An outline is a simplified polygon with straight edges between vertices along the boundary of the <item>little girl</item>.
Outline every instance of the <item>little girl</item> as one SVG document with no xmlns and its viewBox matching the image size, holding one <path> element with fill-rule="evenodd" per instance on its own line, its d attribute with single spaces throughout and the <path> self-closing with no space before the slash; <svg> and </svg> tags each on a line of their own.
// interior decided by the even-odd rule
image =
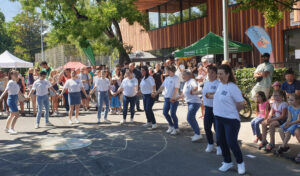
<svg viewBox="0 0 300 176">
<path fill-rule="evenodd" d="M 300 95 L 292 94 L 291 94 L 288 99 L 288 102 L 290 106 L 288 108 L 288 118 L 286 122 L 282 125 L 280 127 L 280 135 L 283 142 L 283 143 L 278 149 L 276 152 L 276 153 L 280 154 L 289 150 L 288 141 L 290 140 L 291 134 L 294 135 L 295 135 L 295 130 L 296 130 L 298 125 L 300 122 L 300 116 L 299 118 L 300 110 Z"/>
<path fill-rule="evenodd" d="M 281 125 L 286 121 L 287 113 L 287 109 L 288 105 L 285 101 L 285 92 L 284 92 L 281 90 L 277 91 L 274 91 L 273 94 L 274 100 L 275 100 L 272 106 L 271 110 L 267 119 L 262 122 L 262 141 L 260 145 L 259 144 L 259 149 L 265 147 L 265 151 L 270 152 L 275 146 L 275 128 L 279 127 Z M 269 145 L 266 139 L 267 134 L 267 130 L 269 128 L 270 138 L 270 142 Z"/>
<path fill-rule="evenodd" d="M 269 110 L 270 106 L 268 102 L 264 92 L 261 91 L 257 92 L 256 97 L 257 108 L 256 115 L 256 116 L 258 116 L 251 121 L 251 125 L 253 132 L 253 133 L 256 137 L 255 138 L 254 143 L 256 143 L 259 141 L 257 140 L 262 140 L 261 132 L 260 131 L 259 125 L 267 116 L 268 118 Z"/>
<path fill-rule="evenodd" d="M 111 104 L 112 112 L 113 116 L 115 114 L 119 114 L 121 111 L 121 104 L 119 99 L 119 95 L 115 95 L 114 97 L 114 93 L 117 92 L 117 91 L 119 87 L 117 80 L 117 78 L 113 77 L 111 83 Z"/>
</svg>

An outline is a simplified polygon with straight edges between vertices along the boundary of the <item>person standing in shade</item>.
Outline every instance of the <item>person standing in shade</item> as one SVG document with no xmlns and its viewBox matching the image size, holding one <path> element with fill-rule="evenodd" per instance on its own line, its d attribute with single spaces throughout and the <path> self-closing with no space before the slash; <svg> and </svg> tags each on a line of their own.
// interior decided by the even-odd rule
<svg viewBox="0 0 300 176">
<path fill-rule="evenodd" d="M 188 105 L 188 109 L 187 120 L 194 132 L 194 134 L 191 138 L 192 142 L 198 141 L 199 140 L 203 138 L 201 134 L 200 133 L 200 129 L 195 116 L 197 112 L 200 107 L 201 103 L 200 97 L 197 96 L 192 94 L 193 91 L 197 91 L 198 89 L 198 85 L 195 79 L 193 79 L 193 74 L 192 72 L 188 70 L 184 70 L 182 73 L 183 80 L 185 81 L 185 84 L 184 84 L 181 96 L 177 97 L 177 101 L 182 98 L 184 98 Z"/>
<path fill-rule="evenodd" d="M 87 71 L 88 70 L 84 67 L 83 66 L 80 70 L 79 78 L 82 82 L 84 86 L 84 88 L 87 94 L 89 94 L 90 85 L 90 81 Z M 87 111 L 89 106 L 89 99 L 85 96 L 83 92 L 81 90 L 81 93 L 82 105 L 85 111 Z"/>
<path fill-rule="evenodd" d="M 125 73 L 125 74 L 127 77 L 122 81 L 121 85 L 116 93 L 113 94 L 116 95 L 117 95 L 123 92 L 123 121 L 122 119 L 120 123 L 123 124 L 126 122 L 126 118 L 128 110 L 128 104 L 130 104 L 130 108 L 131 116 L 130 122 L 134 122 L 134 117 L 135 111 L 134 106 L 136 102 L 136 97 L 138 90 L 138 81 L 135 77 L 134 79 L 133 71 L 128 69 L 127 69 Z"/>
<path fill-rule="evenodd" d="M 71 79 L 68 79 L 64 85 L 63 91 L 60 93 L 61 98 L 68 89 L 68 100 L 70 108 L 69 111 L 69 122 L 70 126 L 73 122 L 72 119 L 73 110 L 75 109 L 75 123 L 79 123 L 78 117 L 79 113 L 79 109 L 81 102 L 81 96 L 80 91 L 82 91 L 83 92 L 85 96 L 89 98 L 86 92 L 82 83 L 78 78 L 76 72 L 77 71 L 72 71 L 71 74 Z"/>
<path fill-rule="evenodd" d="M 156 86 L 156 90 L 158 90 L 162 84 L 163 80 L 163 72 L 162 72 L 160 64 L 156 64 L 155 67 L 153 77 L 155 81 Z M 154 99 L 157 101 L 159 101 L 159 96 L 158 96 Z"/>
<path fill-rule="evenodd" d="M 163 94 L 165 99 L 163 110 L 163 113 L 167 121 L 168 121 L 169 127 L 166 133 L 173 135 L 177 135 L 175 134 L 179 133 L 178 120 L 176 113 L 179 102 L 177 101 L 178 93 L 180 86 L 180 82 L 179 78 L 175 74 L 176 70 L 175 66 L 171 65 L 170 65 L 166 67 L 166 71 L 168 75 L 161 86 L 158 91 L 152 94 L 152 98 L 158 96 L 163 90 Z M 171 111 L 171 115 L 169 115 L 169 111 Z"/>
<path fill-rule="evenodd" d="M 28 96 L 29 98 L 33 92 L 36 91 L 36 97 L 38 105 L 38 110 L 37 114 L 36 119 L 35 129 L 38 129 L 39 127 L 41 117 L 43 108 L 43 105 L 45 108 L 45 125 L 48 126 L 53 126 L 49 121 L 49 99 L 48 92 L 49 94 L 48 88 L 56 94 L 56 90 L 53 88 L 51 83 L 47 80 L 45 80 L 47 75 L 48 74 L 44 71 L 42 71 L 41 70 L 39 79 L 34 82 L 31 90 Z"/>
<path fill-rule="evenodd" d="M 18 118 L 19 118 L 19 112 L 17 102 L 18 104 L 18 94 L 20 90 L 20 88 L 17 82 L 19 74 L 17 71 L 12 71 L 11 70 L 10 75 L 11 80 L 9 80 L 5 89 L 0 98 L 0 102 L 4 97 L 7 93 L 8 95 L 7 104 L 8 104 L 10 112 L 10 114 L 7 120 L 6 125 L 5 132 L 12 134 L 17 134 L 17 133 L 14 129 L 16 123 Z"/>
<path fill-rule="evenodd" d="M 233 167 L 230 150 L 231 150 L 234 155 L 236 159 L 238 171 L 239 174 L 243 174 L 246 172 L 242 154 L 241 150 L 238 143 L 238 135 L 240 128 L 240 121 L 239 112 L 244 106 L 244 99 L 242 95 L 241 91 L 235 83 L 235 79 L 231 67 L 227 65 L 221 65 L 218 69 L 218 76 L 221 83 L 219 85 L 213 97 L 213 112 L 215 116 L 216 129 L 217 135 L 217 139 L 220 143 L 221 148 L 224 161 L 218 171 L 226 172 Z"/>
<path fill-rule="evenodd" d="M 153 111 L 153 107 L 155 100 L 156 99 L 152 98 L 152 93 L 156 91 L 155 81 L 154 80 L 152 76 L 150 76 L 149 71 L 147 66 L 142 66 L 141 71 L 143 76 L 142 80 L 140 84 L 140 90 L 143 95 L 143 100 L 144 108 L 147 120 L 147 123 L 142 126 L 147 127 L 153 126 L 152 127 L 152 129 L 156 129 L 157 128 L 156 121 Z"/>
<path fill-rule="evenodd" d="M 205 151 L 209 153 L 213 151 L 214 147 L 214 143 L 213 134 L 211 129 L 213 124 L 216 133 L 215 120 L 215 119 L 213 111 L 213 98 L 216 91 L 220 83 L 217 79 L 217 67 L 213 66 L 214 65 L 210 65 L 207 67 L 208 71 L 208 81 L 204 82 L 204 85 L 202 91 L 194 92 L 192 93 L 194 94 L 198 94 L 202 93 L 203 97 L 203 105 L 205 106 L 204 123 L 204 127 L 208 144 Z M 216 143 L 217 145 L 216 150 L 216 155 L 222 155 L 222 151 L 219 143 L 217 139 Z"/>
<path fill-rule="evenodd" d="M 98 119 L 97 123 L 100 123 L 102 109 L 103 107 L 103 101 L 105 102 L 106 108 L 105 107 L 104 122 L 106 123 L 110 123 L 110 122 L 107 118 L 108 113 L 109 109 L 109 100 L 108 93 L 110 90 L 110 83 L 108 78 L 106 78 L 106 72 L 105 70 L 101 70 L 101 77 L 95 80 L 94 87 L 92 91 L 91 92 L 92 95 L 97 88 L 98 95 L 97 98 L 98 102 L 97 100 L 98 109 L 98 113 L 97 117 Z"/>
<path fill-rule="evenodd" d="M 63 86 L 64 86 L 67 80 L 71 79 L 71 69 L 68 68 L 64 70 L 59 76 L 59 84 Z M 63 95 L 64 103 L 65 108 L 67 112 L 69 111 L 69 107 L 68 94 L 68 90 L 66 90 Z"/>
<path fill-rule="evenodd" d="M 135 64 L 134 62 L 129 64 L 129 68 L 133 73 L 133 77 L 137 79 L 138 81 L 139 84 L 142 78 L 142 75 L 139 69 L 135 67 L 137 66 Z M 135 106 L 136 104 L 136 109 L 138 112 L 142 112 L 144 110 L 141 110 L 140 105 L 140 95 L 136 95 L 136 102 Z"/>
<path fill-rule="evenodd" d="M 44 62 L 41 62 L 40 67 L 41 65 L 42 69 L 41 71 L 45 71 L 47 74 L 46 78 L 48 81 L 48 78 L 52 69 L 49 67 L 46 61 L 42 61 Z"/>
</svg>

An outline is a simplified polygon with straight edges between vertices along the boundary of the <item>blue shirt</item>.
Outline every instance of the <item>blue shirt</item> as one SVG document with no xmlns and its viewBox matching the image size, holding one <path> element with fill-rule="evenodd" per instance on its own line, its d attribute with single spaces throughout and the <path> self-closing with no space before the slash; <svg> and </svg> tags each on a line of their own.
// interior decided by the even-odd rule
<svg viewBox="0 0 300 176">
<path fill-rule="evenodd" d="M 292 84 L 288 84 L 288 82 L 286 81 L 282 84 L 281 89 L 290 94 L 294 93 L 297 91 L 295 90 L 300 90 L 300 82 L 297 80 L 295 80 Z"/>
</svg>

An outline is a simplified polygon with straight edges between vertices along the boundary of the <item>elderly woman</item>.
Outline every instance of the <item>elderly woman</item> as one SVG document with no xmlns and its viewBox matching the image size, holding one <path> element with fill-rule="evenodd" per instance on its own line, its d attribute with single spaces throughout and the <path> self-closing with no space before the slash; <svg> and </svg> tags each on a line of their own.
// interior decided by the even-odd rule
<svg viewBox="0 0 300 176">
<path fill-rule="evenodd" d="M 213 98 L 213 112 L 215 116 L 216 129 L 217 135 L 217 139 L 220 143 L 221 148 L 224 161 L 218 171 L 226 172 L 233 167 L 230 150 L 231 150 L 234 155 L 236 159 L 238 171 L 239 174 L 243 174 L 246 172 L 242 154 L 241 150 L 238 143 L 238 135 L 240 127 L 240 121 L 239 112 L 244 106 L 244 99 L 242 95 L 241 91 L 235 83 L 235 78 L 232 71 L 231 67 L 227 65 L 221 65 L 218 69 L 218 77 L 221 83 L 219 85 L 214 95 L 211 94 L 210 97 Z"/>
<path fill-rule="evenodd" d="M 73 124 L 72 119 L 73 110 L 75 109 L 75 123 L 79 123 L 78 117 L 79 113 L 79 109 L 81 102 L 81 96 L 80 91 L 82 91 L 83 92 L 85 96 L 89 98 L 80 79 L 78 79 L 76 72 L 77 71 L 72 71 L 71 74 L 71 79 L 68 79 L 64 85 L 63 91 L 62 91 L 60 96 L 62 97 L 64 93 L 68 90 L 68 101 L 70 106 L 69 113 L 69 124 Z"/>
<path fill-rule="evenodd" d="M 188 105 L 188 109 L 187 120 L 190 125 L 194 131 L 194 136 L 191 137 L 192 141 L 193 142 L 202 139 L 202 135 L 200 134 L 200 130 L 199 126 L 195 117 L 198 110 L 200 108 L 201 102 L 200 98 L 196 95 L 193 95 L 192 92 L 198 90 L 198 86 L 196 81 L 197 80 L 193 79 L 193 73 L 189 70 L 184 70 L 182 75 L 183 79 L 185 82 L 181 96 L 175 99 L 178 100 L 181 98 L 184 98 Z"/>
</svg>

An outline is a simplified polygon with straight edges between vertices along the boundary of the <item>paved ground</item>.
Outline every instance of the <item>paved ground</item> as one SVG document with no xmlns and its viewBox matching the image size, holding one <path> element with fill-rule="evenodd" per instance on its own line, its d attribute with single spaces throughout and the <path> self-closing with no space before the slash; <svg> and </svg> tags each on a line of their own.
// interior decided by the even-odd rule
<svg viewBox="0 0 300 176">
<path fill-rule="evenodd" d="M 108 125 L 106 124 L 96 125 L 96 112 L 82 113 L 80 119 L 82 124 L 69 126 L 65 117 L 52 117 L 51 121 L 56 127 L 45 128 L 41 122 L 42 129 L 34 130 L 34 117 L 26 117 L 19 120 L 17 125 L 18 135 L 12 136 L 0 131 L 0 176 L 31 175 L 40 175 L 53 176 L 58 175 L 71 176 L 83 175 L 96 176 L 100 175 L 129 176 L 188 176 L 211 175 L 237 175 L 235 168 L 224 174 L 217 171 L 222 161 L 221 157 L 217 156 L 213 153 L 205 153 L 206 140 L 204 139 L 198 143 L 191 143 L 189 137 L 193 134 L 191 130 L 187 125 L 185 120 L 186 114 L 186 106 L 181 106 L 178 110 L 178 114 L 181 124 L 181 134 L 175 137 L 164 134 L 167 126 L 161 110 L 162 102 L 155 105 L 155 113 L 160 127 L 155 131 L 141 127 L 142 123 L 146 120 L 144 113 L 137 113 L 136 118 L 137 123 L 131 124 L 119 125 L 120 116 L 108 116 L 115 123 Z M 255 145 L 251 144 L 252 138 L 249 122 L 243 122 L 239 138 L 240 139 L 247 170 L 247 175 L 300 175 L 300 165 L 281 157 L 276 157 L 271 154 L 266 155 L 262 152 L 258 152 Z M 294 138 L 292 139 L 293 149 L 292 153 L 299 152 L 299 146 Z M 5 119 L 1 117 L 0 124 L 0 129 L 4 129 Z M 199 120 L 201 128 L 203 127 L 202 120 Z M 256 158 L 251 158 L 246 155 L 254 155 Z M 277 141 L 281 140 L 277 136 Z"/>
</svg>

